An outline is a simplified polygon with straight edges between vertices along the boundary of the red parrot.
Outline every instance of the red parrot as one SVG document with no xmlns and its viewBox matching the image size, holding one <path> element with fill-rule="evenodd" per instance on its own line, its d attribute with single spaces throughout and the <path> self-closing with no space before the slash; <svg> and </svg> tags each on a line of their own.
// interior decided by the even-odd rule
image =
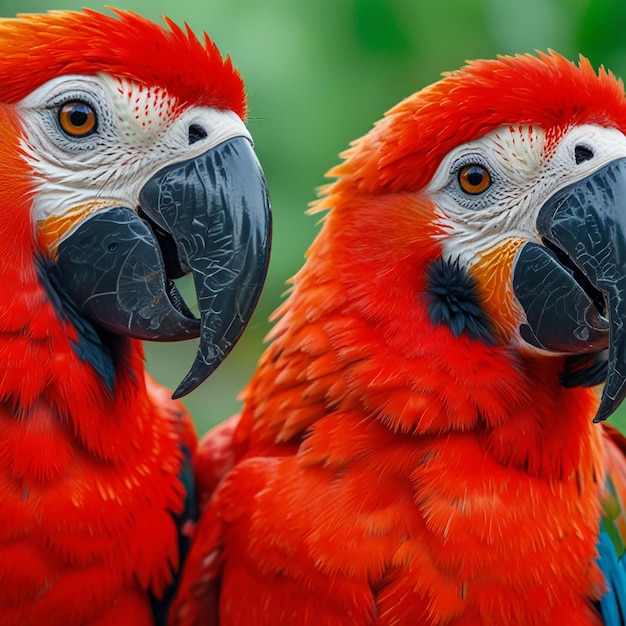
<svg viewBox="0 0 626 626">
<path fill-rule="evenodd" d="M 126 11 L 107 16 L 88 10 L 0 19 L 0 142 L 3 166 L 0 175 L 0 404 L 0 625 L 5 626 L 149 626 L 163 624 L 186 546 L 183 526 L 194 517 L 195 498 L 191 466 L 197 439 L 185 408 L 145 374 L 141 339 L 169 341 L 200 337 L 197 359 L 175 394 L 181 396 L 200 384 L 226 356 L 252 314 L 265 274 L 269 254 L 270 210 L 265 182 L 244 123 L 247 104 L 241 75 L 205 35 L 203 42 L 166 19 L 167 29 Z M 185 303 L 173 280 L 192 273 L 197 295 L 199 320 Z"/>
<path fill-rule="evenodd" d="M 599 422 L 614 411 L 626 394 L 626 104 L 622 82 L 582 58 L 577 65 L 552 52 L 472 62 L 398 104 L 344 153 L 314 210 L 326 212 L 322 227 L 275 318 L 269 345 L 243 395 L 243 412 L 209 433 L 199 446 L 196 472 L 201 512 L 169 622 L 170 626 L 255 626 L 566 625 L 625 624 L 626 611 L 626 439 Z M 591 387 L 605 381 L 601 401 Z"/>
</svg>

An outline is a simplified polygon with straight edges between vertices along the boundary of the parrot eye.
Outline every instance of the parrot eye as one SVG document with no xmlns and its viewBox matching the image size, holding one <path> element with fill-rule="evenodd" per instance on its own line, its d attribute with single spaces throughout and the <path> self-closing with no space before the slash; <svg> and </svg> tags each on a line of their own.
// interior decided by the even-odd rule
<svg viewBox="0 0 626 626">
<path fill-rule="evenodd" d="M 471 195 L 479 194 L 487 190 L 491 184 L 491 176 L 487 169 L 481 165 L 477 164 L 470 164 L 465 166 L 459 171 L 458 178 L 459 185 L 464 192 Z"/>
<path fill-rule="evenodd" d="M 60 126 L 63 131 L 70 136 L 75 137 L 83 137 L 91 133 L 95 130 L 97 121 L 95 112 L 90 105 L 82 101 L 71 101 L 66 103 L 59 109 L 58 120 Z"/>
</svg>

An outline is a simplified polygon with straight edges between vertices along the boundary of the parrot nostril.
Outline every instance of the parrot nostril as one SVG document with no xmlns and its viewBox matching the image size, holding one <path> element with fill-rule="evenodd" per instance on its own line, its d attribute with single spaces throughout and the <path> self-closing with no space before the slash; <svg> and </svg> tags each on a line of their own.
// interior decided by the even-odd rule
<svg viewBox="0 0 626 626">
<path fill-rule="evenodd" d="M 575 159 L 576 164 L 579 164 L 592 158 L 593 158 L 594 154 L 593 150 L 587 146 L 583 145 L 576 145 L 574 153 Z"/>
<path fill-rule="evenodd" d="M 188 141 L 189 145 L 191 145 L 206 138 L 208 135 L 205 129 L 201 126 L 197 124 L 190 124 L 188 132 Z"/>
</svg>

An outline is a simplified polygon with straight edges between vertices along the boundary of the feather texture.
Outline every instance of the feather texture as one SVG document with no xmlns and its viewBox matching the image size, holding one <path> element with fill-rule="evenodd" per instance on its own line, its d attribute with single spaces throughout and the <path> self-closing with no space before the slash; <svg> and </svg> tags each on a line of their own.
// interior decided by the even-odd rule
<svg viewBox="0 0 626 626">
<path fill-rule="evenodd" d="M 34 87 L 60 75 L 75 74 L 91 75 L 103 72 L 135 81 L 150 89 L 163 89 L 184 104 L 199 104 L 232 111 L 244 119 L 246 110 L 244 85 L 238 72 L 233 66 L 229 58 L 224 59 L 214 43 L 205 34 L 201 43 L 188 26 L 185 30 L 166 18 L 167 30 L 130 11 L 114 10 L 115 16 L 107 15 L 88 9 L 79 12 L 67 11 L 54 11 L 44 14 L 26 14 L 0 20 L 0 48 L 2 52 L 0 63 L 0 102 L 15 103 L 30 93 Z"/>
<path fill-rule="evenodd" d="M 527 350 L 508 324 L 498 322 L 499 311 L 518 314 L 507 285 L 518 244 L 480 259 L 474 281 L 454 282 L 452 299 L 449 281 L 443 299 L 445 314 L 432 312 L 432 263 L 440 264 L 448 231 L 427 186 L 449 151 L 494 129 L 523 124 L 540 127 L 546 138 L 544 158 L 572 125 L 589 124 L 626 130 L 623 86 L 609 72 L 595 72 L 584 58 L 577 66 L 553 53 L 476 62 L 403 101 L 346 151 L 314 210 L 328 210 L 319 233 L 275 318 L 268 346 L 243 396 L 244 410 L 201 442 L 198 472 L 207 476 L 201 514 L 169 626 L 320 625 L 399 626 L 413 624 L 480 626 L 502 624 L 599 626 L 603 621 L 619 623 L 623 577 L 621 493 L 626 462 L 609 435 L 591 422 L 599 402 L 593 389 L 562 385 L 568 357 Z M 468 312 L 472 322 L 489 320 L 498 333 L 484 333 L 485 324 L 467 326 Z M 496 288 L 487 289 L 484 276 L 497 278 Z M 452 307 L 463 323 L 450 324 Z"/>
<path fill-rule="evenodd" d="M 26 117 L 42 113 L 34 104 L 28 111 L 21 100 L 47 81 L 69 74 L 94 76 L 106 73 L 129 88 L 168 94 L 182 110 L 190 105 L 223 109 L 245 117 L 246 102 L 241 76 L 206 36 L 199 41 L 188 27 L 182 29 L 166 19 L 166 29 L 128 11 L 106 16 L 87 9 L 81 12 L 60 11 L 0 20 L 0 143 L 4 160 L 0 188 L 0 393 L 0 622 L 5 626 L 56 624 L 106 626 L 124 624 L 151 626 L 164 623 L 195 515 L 193 467 L 197 442 L 194 428 L 184 408 L 145 374 L 141 342 L 115 335 L 89 321 L 48 274 L 50 259 L 33 214 L 34 201 L 48 183 L 63 191 L 58 179 L 34 175 L 24 152 L 37 150 L 28 139 Z M 59 173 L 66 162 L 43 153 L 40 160 L 53 159 Z M 64 153 L 72 167 L 83 164 L 82 155 L 73 160 Z M 54 121 L 54 111 L 49 105 L 43 115 Z M 97 163 L 96 151 L 88 152 L 92 163 Z M 124 194 L 119 189 L 114 201 L 119 203 Z M 187 127 L 181 143 L 187 145 Z"/>
</svg>

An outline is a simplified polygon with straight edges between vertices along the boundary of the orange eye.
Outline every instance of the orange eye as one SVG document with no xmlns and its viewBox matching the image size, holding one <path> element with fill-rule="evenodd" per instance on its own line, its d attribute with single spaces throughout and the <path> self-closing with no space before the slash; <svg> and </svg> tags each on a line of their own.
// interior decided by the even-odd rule
<svg viewBox="0 0 626 626">
<path fill-rule="evenodd" d="M 97 121 L 96 115 L 91 106 L 84 102 L 80 101 L 72 101 L 64 104 L 59 111 L 58 119 L 61 129 L 67 134 L 73 137 L 83 137 L 95 130 Z"/>
<path fill-rule="evenodd" d="M 483 166 L 476 164 L 470 164 L 461 169 L 458 176 L 458 180 L 462 190 L 467 193 L 473 195 L 479 194 L 487 190 L 491 184 L 491 177 L 488 171 Z"/>
</svg>

